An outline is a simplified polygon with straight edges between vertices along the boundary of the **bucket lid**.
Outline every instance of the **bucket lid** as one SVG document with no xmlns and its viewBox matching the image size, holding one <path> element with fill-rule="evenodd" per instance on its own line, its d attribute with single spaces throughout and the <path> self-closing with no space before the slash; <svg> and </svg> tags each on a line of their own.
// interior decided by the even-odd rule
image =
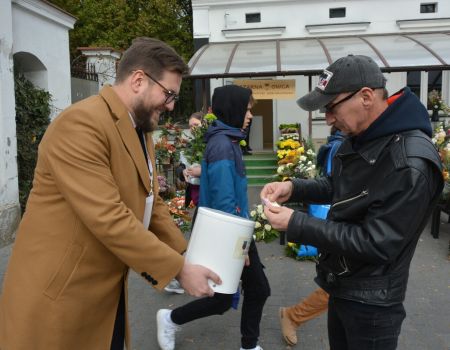
<svg viewBox="0 0 450 350">
<path fill-rule="evenodd" d="M 230 222 L 230 221 L 241 225 L 250 227 L 254 227 L 255 224 L 254 221 L 238 216 L 218 210 L 205 207 L 199 207 L 198 209 L 198 213 L 197 215 L 201 213 L 208 216 L 218 219 L 222 221 Z"/>
</svg>

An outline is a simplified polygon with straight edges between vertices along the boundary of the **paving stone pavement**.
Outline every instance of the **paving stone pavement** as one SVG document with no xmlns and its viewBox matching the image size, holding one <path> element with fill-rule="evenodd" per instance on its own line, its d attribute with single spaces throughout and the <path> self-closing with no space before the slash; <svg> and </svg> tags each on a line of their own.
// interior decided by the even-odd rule
<svg viewBox="0 0 450 350">
<path fill-rule="evenodd" d="M 447 215 L 442 215 L 442 225 L 439 239 L 432 239 L 428 226 L 421 237 L 412 263 L 405 305 L 407 317 L 403 324 L 399 342 L 398 350 L 450 350 L 450 262 L 448 258 L 448 248 L 450 236 L 450 224 L 447 224 Z M 280 334 L 277 308 L 293 304 L 316 288 L 313 278 L 315 274 L 314 262 L 300 262 L 284 256 L 284 249 L 277 240 L 268 244 L 258 242 L 258 249 L 271 285 L 272 293 L 266 304 L 261 324 L 260 345 L 266 350 L 303 349 L 314 350 L 329 350 L 325 315 L 311 321 L 298 329 L 299 343 L 296 347 L 286 346 Z M 155 316 L 158 308 L 173 308 L 193 299 L 189 296 L 158 292 L 149 286 L 138 274 L 131 272 L 129 278 L 129 318 L 131 326 L 133 350 L 158 350 L 156 339 L 156 325 Z M 240 348 L 240 307 L 238 311 L 231 310 L 221 316 L 214 316 L 192 322 L 184 326 L 177 335 L 176 350 L 232 350 Z M 11 246 L 0 249 L 0 283 L 3 277 L 11 250 Z"/>
</svg>

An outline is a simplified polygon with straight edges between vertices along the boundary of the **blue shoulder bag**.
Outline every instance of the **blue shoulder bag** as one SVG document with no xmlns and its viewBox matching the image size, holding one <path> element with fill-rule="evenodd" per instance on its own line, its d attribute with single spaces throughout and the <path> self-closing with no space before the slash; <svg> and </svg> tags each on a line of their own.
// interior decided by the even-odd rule
<svg viewBox="0 0 450 350">
<path fill-rule="evenodd" d="M 330 206 L 329 204 L 310 204 L 308 207 L 308 215 L 325 220 L 327 216 Z M 316 247 L 308 245 L 300 245 L 299 252 L 298 250 L 297 256 L 302 257 L 309 257 L 318 255 L 318 251 Z M 332 159 L 337 150 L 341 143 L 342 142 L 335 142 L 330 150 L 328 154 L 327 161 L 326 173 L 328 176 L 331 174 L 332 164 Z"/>
</svg>

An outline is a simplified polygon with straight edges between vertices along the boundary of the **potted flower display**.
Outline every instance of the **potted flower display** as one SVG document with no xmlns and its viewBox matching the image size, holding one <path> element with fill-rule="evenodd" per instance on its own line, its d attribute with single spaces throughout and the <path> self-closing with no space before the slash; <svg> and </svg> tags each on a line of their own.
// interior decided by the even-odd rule
<svg viewBox="0 0 450 350">
<path fill-rule="evenodd" d="M 180 191 L 177 191 L 174 197 L 166 201 L 167 206 L 168 204 L 169 211 L 175 223 L 184 234 L 189 231 L 191 227 L 191 223 L 192 219 L 191 218 L 188 210 L 184 209 L 184 205 L 185 201 L 184 192 Z M 192 205 L 187 208 L 192 209 Z"/>
<path fill-rule="evenodd" d="M 167 138 L 168 141 L 174 141 L 175 143 L 180 139 L 182 138 L 182 129 L 179 125 L 178 123 L 172 123 L 169 119 L 161 128 L 160 136 L 161 138 L 163 137 Z"/>
<path fill-rule="evenodd" d="M 316 177 L 317 173 L 316 165 L 316 155 L 312 143 L 300 139 L 300 135 L 297 133 L 292 133 L 282 133 L 277 143 L 277 153 L 278 163 L 277 174 L 274 176 L 277 181 L 284 181 L 293 178 L 301 178 L 306 179 Z M 316 248 L 289 242 L 286 247 L 286 255 L 300 260 L 307 259 L 314 259 L 314 254 L 301 254 L 301 248 Z M 299 203 L 291 203 L 290 206 L 305 210 L 304 205 Z M 293 130 L 283 126 L 283 130 L 288 131 L 293 131 Z"/>
<path fill-rule="evenodd" d="M 278 181 L 284 181 L 290 178 L 314 178 L 317 172 L 315 164 L 316 160 L 316 155 L 311 144 L 304 141 L 300 142 L 297 138 L 290 136 L 287 139 L 286 136 L 282 135 L 277 143 L 278 150 L 277 151 L 278 165 L 276 177 Z"/>
<path fill-rule="evenodd" d="M 440 92 L 436 90 L 433 90 L 429 92 L 428 97 L 428 105 L 429 107 L 432 111 L 431 119 L 434 123 L 435 122 L 439 121 L 439 112 L 441 111 L 447 114 L 450 112 L 450 109 L 442 99 Z"/>
<path fill-rule="evenodd" d="M 443 170 L 444 188 L 441 197 L 441 202 L 445 203 L 446 207 L 450 205 L 450 127 L 447 123 L 441 122 L 435 129 L 433 135 L 432 142 L 436 147 L 440 155 L 442 162 L 443 166 Z"/>
<path fill-rule="evenodd" d="M 204 140 L 204 136 L 208 128 L 213 121 L 217 119 L 216 115 L 209 113 L 204 115 L 202 124 L 199 126 L 192 129 L 191 132 L 192 137 L 190 137 L 183 152 L 183 154 L 189 164 L 189 165 L 200 164 L 206 147 L 206 144 Z"/>
<path fill-rule="evenodd" d="M 177 156 L 178 154 L 177 149 L 174 144 L 170 143 L 166 137 L 161 137 L 155 144 L 155 156 L 158 163 L 163 164 L 169 164 L 174 161 L 177 160 Z"/>
<path fill-rule="evenodd" d="M 263 206 L 259 203 L 250 213 L 251 218 L 255 221 L 255 228 L 254 233 L 255 237 L 255 241 L 260 241 L 269 242 L 279 237 L 279 232 L 272 227 L 268 221 L 265 215 L 263 210 Z"/>
</svg>

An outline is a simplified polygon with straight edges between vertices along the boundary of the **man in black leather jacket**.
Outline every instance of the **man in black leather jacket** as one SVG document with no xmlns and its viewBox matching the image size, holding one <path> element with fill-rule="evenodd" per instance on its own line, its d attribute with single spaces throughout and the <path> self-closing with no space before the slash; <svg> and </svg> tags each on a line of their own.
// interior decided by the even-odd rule
<svg viewBox="0 0 450 350">
<path fill-rule="evenodd" d="M 274 228 L 286 231 L 288 241 L 316 246 L 320 251 L 316 282 L 330 294 L 328 317 L 328 331 L 331 350 L 352 349 L 392 350 L 396 348 L 402 322 L 406 315 L 403 307 L 410 265 L 418 240 L 443 186 L 440 158 L 430 140 L 432 131 L 427 111 L 416 96 L 407 87 L 388 98 L 383 74 L 373 60 L 365 56 L 350 55 L 336 61 L 323 72 L 315 90 L 299 99 L 298 104 L 306 110 L 324 109 L 327 123 L 336 127 L 348 136 L 335 155 L 331 176 L 305 180 L 301 179 L 268 184 L 262 189 L 261 198 L 266 202 L 265 213 Z M 326 220 L 320 220 L 291 209 L 272 205 L 272 200 L 281 203 L 288 200 L 332 204 Z"/>
</svg>

